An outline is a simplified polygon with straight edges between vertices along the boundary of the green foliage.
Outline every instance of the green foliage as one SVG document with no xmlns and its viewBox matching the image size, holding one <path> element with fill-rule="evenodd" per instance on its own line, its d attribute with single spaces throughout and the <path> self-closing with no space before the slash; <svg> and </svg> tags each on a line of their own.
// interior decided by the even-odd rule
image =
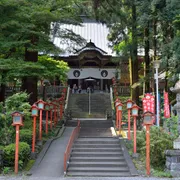
<svg viewBox="0 0 180 180">
<path fill-rule="evenodd" d="M 19 112 L 23 113 L 23 118 L 27 125 L 31 123 L 27 123 L 32 121 L 31 118 L 30 109 L 31 107 L 29 103 L 28 102 L 28 97 L 27 93 L 23 92 L 21 92 L 14 95 L 9 97 L 5 100 L 5 106 L 3 107 L 1 107 L 3 113 L 0 113 L 0 119 L 1 117 L 0 124 L 1 125 L 0 132 L 0 145 L 7 145 L 15 141 L 15 135 L 14 128 L 12 125 L 12 118 L 11 114 L 15 111 L 19 111 Z M 30 126 L 26 127 L 29 128 L 30 128 Z"/>
<path fill-rule="evenodd" d="M 176 139 L 178 136 L 178 116 L 173 116 L 169 118 L 164 120 L 165 122 L 164 121 L 165 125 L 165 129 L 166 127 L 168 132 L 169 132 L 170 136 L 172 136 L 173 139 Z"/>
<path fill-rule="evenodd" d="M 3 175 L 5 175 L 9 173 L 11 169 L 10 167 L 4 167 L 2 170 Z"/>
<path fill-rule="evenodd" d="M 32 144 L 32 130 L 26 129 L 22 129 L 20 132 L 20 140 L 21 142 L 25 142 L 30 145 Z"/>
<path fill-rule="evenodd" d="M 170 172 L 166 172 L 161 170 L 153 169 L 151 172 L 153 176 L 157 177 L 161 177 L 172 178 L 172 174 L 171 176 Z"/>
<path fill-rule="evenodd" d="M 10 144 L 4 148 L 4 162 L 5 166 L 12 167 L 14 165 L 15 157 L 15 144 Z M 20 164 L 19 164 L 22 168 L 22 164 L 24 164 L 29 159 L 30 151 L 30 147 L 27 143 L 23 142 L 20 142 L 19 145 L 19 160 Z"/>
<path fill-rule="evenodd" d="M 165 166 L 165 150 L 174 148 L 173 147 L 173 139 L 169 134 L 165 132 L 161 129 L 155 126 L 152 126 L 150 132 L 150 155 L 151 165 L 155 168 L 164 168 Z M 137 133 L 137 152 L 142 154 L 145 158 L 146 148 L 146 135 L 145 131 L 142 131 Z"/>
</svg>

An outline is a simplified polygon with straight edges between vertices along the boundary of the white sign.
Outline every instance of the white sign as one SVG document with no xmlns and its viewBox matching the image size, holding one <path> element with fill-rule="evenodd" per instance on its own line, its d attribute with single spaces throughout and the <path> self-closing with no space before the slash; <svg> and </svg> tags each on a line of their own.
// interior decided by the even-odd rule
<svg viewBox="0 0 180 180">
<path fill-rule="evenodd" d="M 103 79 L 113 79 L 111 78 L 115 77 L 115 75 L 116 69 L 107 69 L 91 68 L 75 69 L 73 69 L 71 68 L 68 73 L 68 79 L 82 79 L 92 77 L 92 78 Z"/>
</svg>

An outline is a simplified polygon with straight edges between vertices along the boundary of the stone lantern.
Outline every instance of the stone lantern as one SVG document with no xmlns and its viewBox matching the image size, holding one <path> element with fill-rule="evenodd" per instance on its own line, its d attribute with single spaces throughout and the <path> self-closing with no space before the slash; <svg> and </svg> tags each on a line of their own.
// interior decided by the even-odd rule
<svg viewBox="0 0 180 180">
<path fill-rule="evenodd" d="M 169 170 L 172 176 L 177 177 L 179 177 L 180 175 L 180 79 L 175 85 L 174 89 L 172 86 L 170 89 L 173 93 L 176 93 L 176 99 L 177 103 L 175 104 L 173 108 L 177 111 L 178 121 L 178 135 L 179 135 L 177 139 L 173 142 L 173 150 L 166 150 L 166 166 L 167 170 Z"/>
</svg>

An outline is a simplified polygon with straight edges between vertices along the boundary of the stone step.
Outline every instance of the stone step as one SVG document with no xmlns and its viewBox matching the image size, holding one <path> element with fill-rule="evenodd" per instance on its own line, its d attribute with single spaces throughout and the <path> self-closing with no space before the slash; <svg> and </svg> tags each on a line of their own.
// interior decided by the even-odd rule
<svg viewBox="0 0 180 180">
<path fill-rule="evenodd" d="M 128 167 L 125 161 L 115 162 L 110 162 L 106 161 L 108 162 L 71 162 L 69 163 L 69 167 L 124 167 L 128 168 Z"/>
<path fill-rule="evenodd" d="M 72 149 L 73 152 L 117 152 L 121 151 L 120 148 L 101 148 L 97 147 L 93 148 L 95 147 L 91 148 L 93 147 L 88 148 L 84 148 L 74 147 Z"/>
<path fill-rule="evenodd" d="M 129 172 L 129 168 L 125 167 L 69 167 L 68 170 L 70 172 Z"/>
<path fill-rule="evenodd" d="M 79 157 L 77 156 L 82 157 L 106 157 L 107 156 L 111 157 L 115 157 L 123 155 L 123 152 L 122 151 L 116 152 L 73 152 L 72 150 L 71 156 Z"/>
<path fill-rule="evenodd" d="M 81 144 L 75 144 L 74 143 L 73 148 L 95 148 L 100 149 L 105 148 L 109 149 L 109 147 L 112 148 L 119 148 L 120 150 L 120 145 L 116 144 L 118 145 L 114 144 L 116 145 L 108 144 L 110 145 L 104 144 L 85 144 L 87 145 Z"/>
<path fill-rule="evenodd" d="M 74 176 L 81 177 L 128 177 L 132 175 L 128 172 L 102 172 L 104 173 L 100 172 L 67 172 L 67 176 L 72 176 L 76 177 Z"/>
<path fill-rule="evenodd" d="M 124 156 L 119 156 L 117 157 L 72 157 L 71 156 L 70 161 L 81 162 L 105 162 L 103 163 L 110 162 L 118 162 L 123 161 L 121 162 L 125 161 Z"/>
</svg>

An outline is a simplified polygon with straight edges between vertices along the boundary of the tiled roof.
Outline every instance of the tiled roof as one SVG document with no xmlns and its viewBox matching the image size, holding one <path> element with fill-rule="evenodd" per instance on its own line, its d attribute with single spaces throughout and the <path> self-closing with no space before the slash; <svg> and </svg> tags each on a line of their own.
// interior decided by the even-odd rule
<svg viewBox="0 0 180 180">
<path fill-rule="evenodd" d="M 90 41 L 94 43 L 96 47 L 100 48 L 101 49 L 107 53 L 107 55 L 111 55 L 115 56 L 115 53 L 113 53 L 111 48 L 108 47 L 108 43 L 107 37 L 109 30 L 106 25 L 99 23 L 95 21 L 91 21 L 89 22 L 85 22 L 80 26 L 65 24 L 60 25 L 61 28 L 66 29 L 72 30 L 74 33 L 79 35 L 87 41 L 85 42 L 90 42 Z M 61 42 L 60 38 L 56 37 L 55 36 L 53 43 L 58 47 L 65 50 L 65 53 L 65 54 L 62 55 L 70 55 L 70 53 L 66 51 L 66 50 L 68 47 L 68 43 L 61 43 Z M 77 45 L 78 46 L 72 48 L 75 49 L 79 50 L 83 48 L 81 45 L 81 47 Z M 74 54 L 73 52 L 72 54 Z"/>
</svg>

